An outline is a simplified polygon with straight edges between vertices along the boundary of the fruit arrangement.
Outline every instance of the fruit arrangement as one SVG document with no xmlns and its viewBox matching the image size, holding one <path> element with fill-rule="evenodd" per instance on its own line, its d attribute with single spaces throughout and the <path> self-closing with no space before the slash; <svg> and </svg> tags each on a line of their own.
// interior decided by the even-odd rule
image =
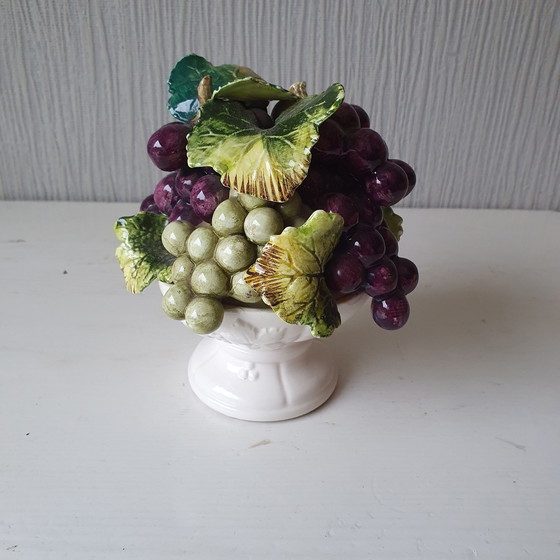
<svg viewBox="0 0 560 560">
<path fill-rule="evenodd" d="M 197 334 L 208 334 L 219 328 L 227 305 L 268 306 L 285 322 L 308 325 L 314 337 L 327 337 L 341 324 L 336 302 L 363 292 L 371 296 L 371 313 L 376 325 L 392 331 L 406 324 L 410 307 L 406 297 L 418 284 L 418 271 L 413 262 L 398 255 L 398 241 L 402 233 L 402 219 L 390 208 L 413 190 L 417 179 L 411 166 L 399 159 L 390 159 L 386 142 L 370 126 L 369 116 L 361 107 L 344 102 L 344 86 L 335 83 L 318 95 L 307 95 L 305 82 L 296 82 L 287 90 L 263 80 L 248 68 L 231 65 L 215 66 L 193 53 L 179 61 L 169 77 L 169 110 L 176 121 L 162 126 L 148 139 L 147 152 L 153 163 L 166 174 L 142 203 L 138 214 L 118 219 L 114 228 L 121 243 L 116 252 L 129 292 L 140 292 L 156 279 L 171 285 L 163 296 L 162 308 L 169 317 L 183 321 Z"/>
</svg>

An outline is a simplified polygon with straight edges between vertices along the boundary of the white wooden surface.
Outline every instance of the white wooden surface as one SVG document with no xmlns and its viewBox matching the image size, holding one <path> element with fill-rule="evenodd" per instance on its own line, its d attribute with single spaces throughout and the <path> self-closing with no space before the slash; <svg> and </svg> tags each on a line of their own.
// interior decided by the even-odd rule
<svg viewBox="0 0 560 560">
<path fill-rule="evenodd" d="M 419 263 L 422 283 L 411 297 L 411 322 L 400 332 L 383 332 L 373 326 L 366 309 L 325 343 L 335 349 L 344 374 L 333 398 L 316 413 L 285 423 L 258 424 L 227 419 L 199 404 L 186 385 L 186 363 L 198 339 L 160 313 L 157 288 L 137 297 L 126 293 L 113 253 L 117 243 L 112 233 L 113 220 L 136 209 L 127 204 L 41 203 L 0 203 L 0 559 L 271 559 L 424 559 L 557 560 L 560 556 L 560 360 L 559 213 L 406 209 L 401 253 Z"/>
<path fill-rule="evenodd" d="M 166 82 L 173 65 L 192 50 L 216 64 L 233 63 L 248 66 L 270 81 L 287 87 L 296 80 L 308 80 L 308 92 L 319 92 L 335 81 L 346 85 L 347 99 L 362 106 L 371 114 L 372 126 L 386 138 L 392 156 L 412 163 L 424 187 L 416 189 L 404 204 L 421 207 L 530 208 L 560 210 L 559 176 L 560 90 L 560 1 L 554 0 L 0 0 L 0 133 L 2 137 L 0 199 L 138 201 L 151 192 L 162 174 L 149 162 L 144 149 L 151 133 L 168 121 Z"/>
</svg>

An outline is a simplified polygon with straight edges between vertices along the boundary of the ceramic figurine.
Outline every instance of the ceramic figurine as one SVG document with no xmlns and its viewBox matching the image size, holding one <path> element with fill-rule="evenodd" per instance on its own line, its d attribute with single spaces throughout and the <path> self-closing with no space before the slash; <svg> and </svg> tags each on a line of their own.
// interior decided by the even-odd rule
<svg viewBox="0 0 560 560">
<path fill-rule="evenodd" d="M 398 255 L 398 241 L 402 233 L 402 219 L 390 208 L 413 190 L 417 177 L 409 164 L 389 157 L 386 143 L 370 126 L 369 116 L 361 107 L 344 102 L 344 87 L 336 82 L 322 93 L 308 95 L 304 82 L 296 82 L 287 90 L 265 81 L 248 68 L 231 65 L 215 66 L 193 53 L 176 64 L 169 78 L 169 109 L 176 121 L 163 126 L 148 139 L 148 155 L 157 167 L 167 173 L 141 205 L 138 214 L 118 219 L 114 228 L 121 243 L 116 252 L 129 291 L 140 292 L 156 279 L 161 283 L 163 311 L 171 318 L 182 321 L 195 333 L 208 336 L 195 350 L 189 365 L 189 378 L 194 391 L 207 405 L 229 416 L 250 420 L 281 420 L 305 414 L 324 403 L 335 388 L 337 375 L 332 358 L 312 339 L 328 337 L 347 318 L 368 300 L 375 324 L 390 331 L 403 327 L 409 316 L 408 294 L 416 287 L 419 272 L 411 261 Z"/>
</svg>

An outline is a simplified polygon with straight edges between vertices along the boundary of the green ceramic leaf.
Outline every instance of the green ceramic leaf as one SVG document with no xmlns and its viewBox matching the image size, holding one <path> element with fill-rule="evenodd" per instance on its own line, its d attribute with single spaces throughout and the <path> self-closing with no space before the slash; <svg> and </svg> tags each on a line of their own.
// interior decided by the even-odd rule
<svg viewBox="0 0 560 560">
<path fill-rule="evenodd" d="M 386 223 L 388 228 L 398 241 L 401 237 L 403 233 L 402 225 L 403 221 L 402 217 L 397 214 L 393 211 L 391 207 L 382 207 L 383 218 Z"/>
<path fill-rule="evenodd" d="M 301 98 L 279 115 L 273 127 L 265 130 L 258 128 L 253 113 L 240 104 L 215 99 L 204 104 L 201 110 L 200 119 L 189 137 L 188 164 L 192 167 L 212 167 L 220 174 L 222 183 L 238 191 L 271 201 L 280 202 L 287 201 L 306 177 L 311 159 L 311 149 L 318 139 L 318 126 L 338 108 L 344 97 L 343 85 L 334 84 L 322 93 Z"/>
<path fill-rule="evenodd" d="M 167 216 L 145 212 L 140 212 L 133 216 L 119 218 L 115 224 L 115 232 L 121 244 L 116 251 L 116 255 L 124 275 L 127 289 L 134 294 L 142 291 L 155 279 L 170 283 L 171 266 L 176 258 L 164 248 L 161 239 L 161 235 L 168 222 Z"/>
<path fill-rule="evenodd" d="M 342 233 L 344 221 L 340 215 L 316 210 L 301 227 L 287 227 L 280 235 L 272 236 L 254 265 L 246 273 L 245 282 L 262 295 L 263 300 L 275 311 L 280 318 L 289 323 L 308 325 L 314 337 L 327 337 L 340 325 L 340 317 L 335 301 L 326 284 L 323 274 L 324 268 Z"/>
<path fill-rule="evenodd" d="M 224 86 L 218 89 L 214 88 L 214 98 L 220 98 L 240 101 L 261 100 L 296 100 L 297 98 L 294 94 L 278 86 L 269 83 L 259 78 L 248 77 L 231 82 Z"/>
<path fill-rule="evenodd" d="M 171 95 L 168 101 L 168 109 L 176 119 L 186 122 L 193 119 L 198 110 L 197 88 L 200 81 L 204 76 L 211 76 L 214 89 L 220 88 L 232 81 L 249 76 L 256 76 L 250 69 L 242 69 L 232 65 L 223 65 L 216 68 L 204 58 L 193 53 L 180 60 L 171 72 L 168 82 L 168 90 Z"/>
<path fill-rule="evenodd" d="M 220 97 L 239 100 L 271 99 L 294 99 L 294 95 L 280 87 L 269 84 L 248 68 L 229 64 L 218 66 L 214 66 L 202 57 L 195 54 L 190 54 L 178 62 L 171 73 L 168 82 L 168 89 L 171 96 L 168 101 L 169 112 L 177 119 L 184 122 L 192 120 L 195 116 L 199 108 L 197 93 L 197 88 L 201 79 L 208 75 L 212 78 L 212 88 L 215 95 Z"/>
</svg>

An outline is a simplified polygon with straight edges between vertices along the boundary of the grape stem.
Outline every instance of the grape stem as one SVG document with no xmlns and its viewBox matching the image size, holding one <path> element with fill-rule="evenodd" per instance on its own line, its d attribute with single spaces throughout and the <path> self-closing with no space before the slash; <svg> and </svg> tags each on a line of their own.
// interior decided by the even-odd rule
<svg viewBox="0 0 560 560">
<path fill-rule="evenodd" d="M 306 82 L 304 81 L 299 81 L 297 82 L 296 82 L 290 86 L 289 91 L 298 97 L 301 98 L 307 97 L 308 95 L 306 88 Z"/>
<path fill-rule="evenodd" d="M 205 75 L 200 81 L 197 87 L 197 94 L 198 98 L 199 106 L 203 106 L 207 101 L 211 99 L 213 91 L 212 90 L 212 77 L 209 75 Z"/>
</svg>

